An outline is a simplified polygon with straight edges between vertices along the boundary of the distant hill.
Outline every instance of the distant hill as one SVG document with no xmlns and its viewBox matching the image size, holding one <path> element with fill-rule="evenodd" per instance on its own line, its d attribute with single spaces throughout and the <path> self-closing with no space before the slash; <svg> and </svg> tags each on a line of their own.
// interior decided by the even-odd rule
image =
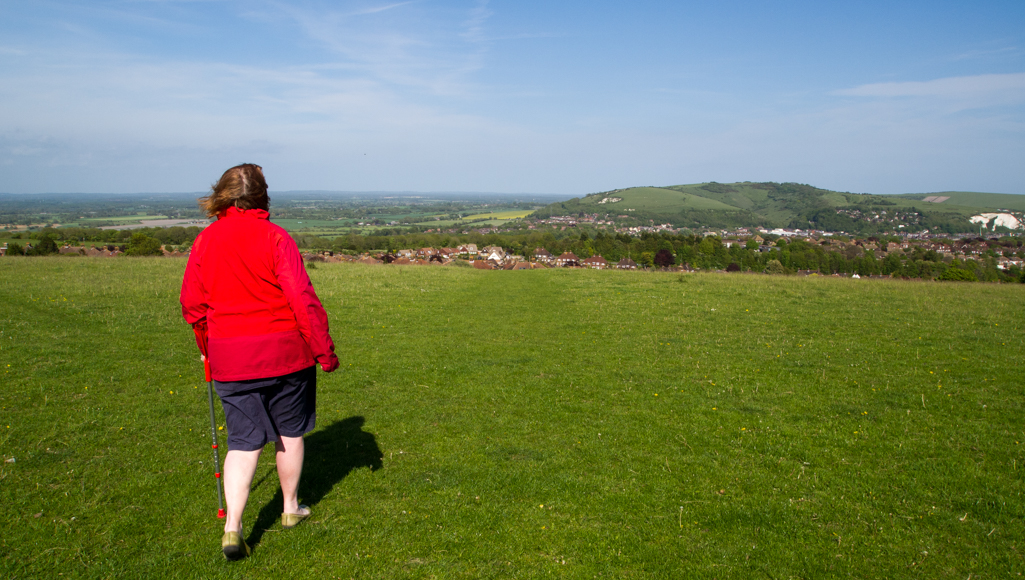
<svg viewBox="0 0 1025 580">
<path fill-rule="evenodd" d="M 602 192 L 551 204 L 535 212 L 532 217 L 543 218 L 560 215 L 595 214 L 626 224 L 670 223 L 677 227 L 700 228 L 745 227 L 784 227 L 848 232 L 861 234 L 929 230 L 935 232 L 959 233 L 977 231 L 979 225 L 972 224 L 967 218 L 980 213 L 1005 211 L 1021 215 L 1025 210 L 1025 195 L 970 192 L 947 192 L 920 194 L 883 195 L 838 192 L 795 183 L 752 182 L 722 183 L 706 183 L 660 187 L 635 187 Z"/>
</svg>

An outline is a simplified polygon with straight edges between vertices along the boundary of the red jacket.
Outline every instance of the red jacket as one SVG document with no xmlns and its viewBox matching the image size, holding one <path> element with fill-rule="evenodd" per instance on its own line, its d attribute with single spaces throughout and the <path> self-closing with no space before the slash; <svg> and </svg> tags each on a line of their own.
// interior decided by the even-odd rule
<svg viewBox="0 0 1025 580">
<path fill-rule="evenodd" d="M 329 331 L 326 313 L 312 286 L 295 243 L 286 231 L 268 220 L 268 212 L 263 210 L 241 210 L 231 207 L 195 239 L 186 269 L 180 297 L 184 319 L 196 328 L 201 351 L 205 340 L 213 380 L 235 381 L 279 376 L 307 368 L 316 362 L 329 373 L 339 365 Z"/>
</svg>

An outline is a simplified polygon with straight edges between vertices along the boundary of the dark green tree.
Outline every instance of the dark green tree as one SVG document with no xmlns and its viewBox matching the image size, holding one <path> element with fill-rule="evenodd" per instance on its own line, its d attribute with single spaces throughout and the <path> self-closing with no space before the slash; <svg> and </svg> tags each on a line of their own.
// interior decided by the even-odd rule
<svg viewBox="0 0 1025 580">
<path fill-rule="evenodd" d="M 39 240 L 26 254 L 34 256 L 40 256 L 60 253 L 53 234 L 46 233 Z"/>
<path fill-rule="evenodd" d="M 642 252 L 638 260 L 638 263 L 646 267 L 650 267 L 654 264 L 652 252 Z"/>
<path fill-rule="evenodd" d="M 146 235 L 142 233 L 133 233 L 124 255 L 133 256 L 158 256 L 162 255 L 161 245 L 160 240 Z"/>
</svg>

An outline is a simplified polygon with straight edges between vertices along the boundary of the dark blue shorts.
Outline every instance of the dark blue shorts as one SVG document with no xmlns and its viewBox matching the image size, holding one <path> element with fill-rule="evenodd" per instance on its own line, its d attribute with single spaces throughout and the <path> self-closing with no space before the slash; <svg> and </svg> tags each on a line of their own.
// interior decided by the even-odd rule
<svg viewBox="0 0 1025 580">
<path fill-rule="evenodd" d="M 261 449 L 268 443 L 279 440 L 279 436 L 298 437 L 310 432 L 315 427 L 316 381 L 316 365 L 306 369 L 278 377 L 230 382 L 214 382 L 224 410 L 228 434 L 229 450 L 251 451 Z"/>
</svg>

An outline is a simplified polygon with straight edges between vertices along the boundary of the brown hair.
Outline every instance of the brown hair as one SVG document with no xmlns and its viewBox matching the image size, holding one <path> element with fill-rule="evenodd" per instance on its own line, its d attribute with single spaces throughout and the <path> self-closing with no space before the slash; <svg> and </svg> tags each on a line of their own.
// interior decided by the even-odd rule
<svg viewBox="0 0 1025 580">
<path fill-rule="evenodd" d="M 210 195 L 198 199 L 199 205 L 208 216 L 213 217 L 233 206 L 242 209 L 269 209 L 268 187 L 260 166 L 254 164 L 246 163 L 228 169 L 212 187 Z"/>
</svg>

